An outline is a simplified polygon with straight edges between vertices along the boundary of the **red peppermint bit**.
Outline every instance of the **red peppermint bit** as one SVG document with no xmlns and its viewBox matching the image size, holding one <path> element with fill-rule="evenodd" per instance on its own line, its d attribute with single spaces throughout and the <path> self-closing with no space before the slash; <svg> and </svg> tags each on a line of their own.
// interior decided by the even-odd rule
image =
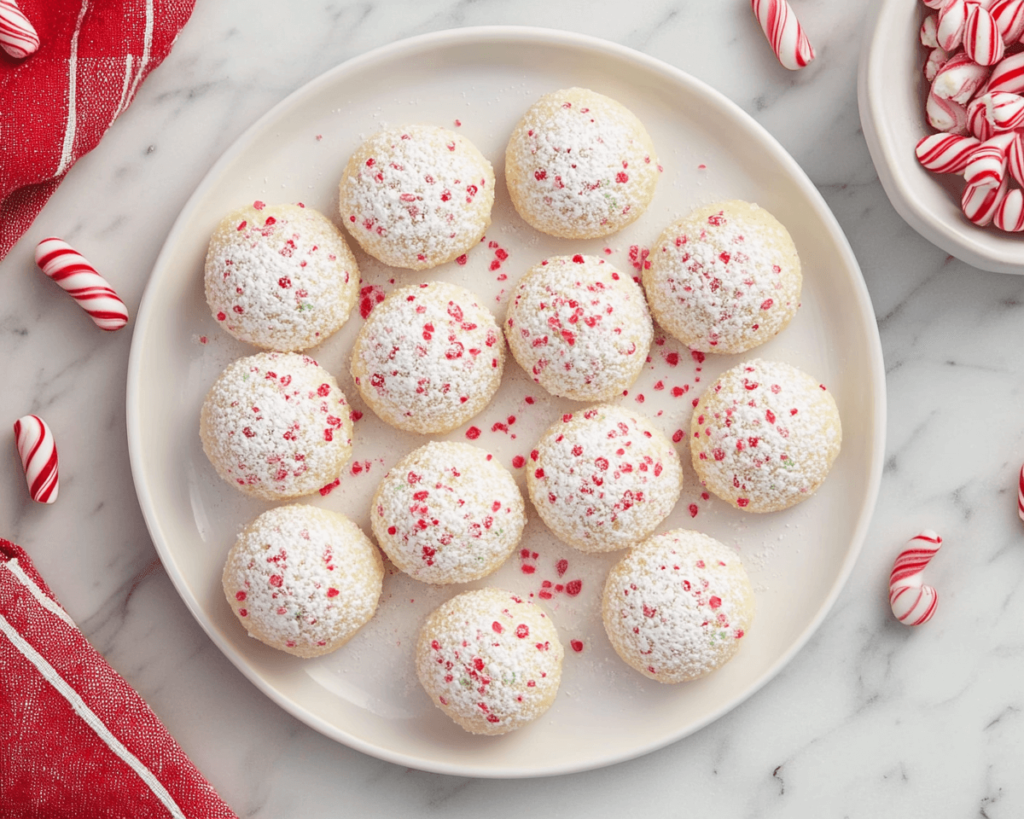
<svg viewBox="0 0 1024 819">
<path fill-rule="evenodd" d="M 682 439 L 684 434 L 681 429 L 677 429 L 672 436 L 672 441 L 675 443 L 679 443 Z"/>
<path fill-rule="evenodd" d="M 678 365 L 679 361 L 679 354 L 676 352 L 669 352 L 664 355 L 664 359 L 668 365 L 674 367 Z"/>
<path fill-rule="evenodd" d="M 628 182 L 629 178 L 627 174 L 623 172 L 619 172 L 616 176 L 616 182 L 621 184 Z"/>
<path fill-rule="evenodd" d="M 690 504 L 688 508 L 691 518 L 695 518 L 699 512 L 697 504 Z"/>
<path fill-rule="evenodd" d="M 253 204 L 255 210 L 260 211 L 266 207 L 265 203 L 259 200 L 255 200 Z"/>
<path fill-rule="evenodd" d="M 475 426 L 471 426 L 465 433 L 466 437 L 471 440 L 476 440 L 481 435 L 481 430 Z"/>
<path fill-rule="evenodd" d="M 283 584 L 283 577 L 279 575 L 272 575 L 269 579 L 269 584 L 276 588 L 280 588 Z"/>
<path fill-rule="evenodd" d="M 542 599 L 548 600 L 553 598 L 553 596 L 551 592 L 545 590 L 541 590 L 543 591 L 538 592 L 538 596 Z"/>
<path fill-rule="evenodd" d="M 737 502 L 737 506 L 742 507 L 740 508 L 746 507 L 749 503 L 749 499 L 745 498 L 738 498 L 736 502 Z"/>
<path fill-rule="evenodd" d="M 338 596 L 340 593 L 338 589 L 331 587 L 327 589 L 326 597 L 331 598 Z"/>
<path fill-rule="evenodd" d="M 501 247 L 498 247 L 495 252 L 495 256 L 499 261 L 503 261 L 507 260 L 509 253 Z"/>
<path fill-rule="evenodd" d="M 493 260 L 489 266 L 489 270 L 493 272 L 498 270 L 501 266 L 501 262 L 497 260 Z"/>
<path fill-rule="evenodd" d="M 503 633 L 503 628 L 499 621 L 494 621 L 492 624 L 493 631 L 499 634 Z"/>
<path fill-rule="evenodd" d="M 240 602 L 243 601 L 247 598 L 247 593 L 243 590 L 239 590 L 235 596 L 236 600 Z"/>
<path fill-rule="evenodd" d="M 517 455 L 513 457 L 512 463 L 513 467 L 517 469 L 523 467 L 525 464 L 525 458 L 521 455 Z"/>
<path fill-rule="evenodd" d="M 701 364 L 705 361 L 705 355 L 703 352 L 695 350 L 691 350 L 691 357 L 696 363 Z"/>
<path fill-rule="evenodd" d="M 455 259 L 458 265 L 465 265 L 468 260 L 467 254 L 463 254 Z"/>
<path fill-rule="evenodd" d="M 559 577 L 562 577 L 568 569 L 568 561 L 565 559 L 560 559 L 556 564 L 556 570 Z"/>
<path fill-rule="evenodd" d="M 340 485 L 340 478 L 320 488 L 319 492 L 321 496 L 325 496 L 331 493 L 333 489 Z"/>
<path fill-rule="evenodd" d="M 525 624 L 519 624 L 516 629 L 516 636 L 520 639 L 524 639 L 528 637 L 530 632 L 528 626 Z"/>
<path fill-rule="evenodd" d="M 536 570 L 534 566 L 527 564 L 522 564 L 521 569 L 522 573 L 527 574 L 533 574 Z"/>
<path fill-rule="evenodd" d="M 677 398 L 683 395 L 686 391 L 685 389 L 677 386 L 672 388 L 671 392 L 672 396 Z M 693 405 L 696 406 L 696 403 Z"/>
<path fill-rule="evenodd" d="M 526 403 L 530 405 L 534 404 L 534 398 L 531 396 L 526 396 L 524 400 L 525 400 Z"/>
<path fill-rule="evenodd" d="M 581 254 L 577 254 L 572 257 L 572 262 L 579 264 L 584 264 L 584 258 Z"/>
<path fill-rule="evenodd" d="M 460 120 L 459 119 L 455 119 L 457 120 L 454 120 L 454 125 L 457 127 L 461 127 L 462 124 Z"/>
<path fill-rule="evenodd" d="M 575 596 L 579 594 L 582 588 L 582 580 L 576 579 L 568 582 L 565 586 L 565 592 L 570 596 Z"/>
<path fill-rule="evenodd" d="M 381 287 L 377 285 L 368 285 L 360 288 L 360 315 L 365 320 L 370 314 L 375 306 L 383 301 L 385 297 L 385 293 Z"/>
<path fill-rule="evenodd" d="M 582 641 L 577 639 L 574 639 L 570 641 L 571 648 L 576 652 L 579 653 L 583 651 L 584 645 Z"/>
<path fill-rule="evenodd" d="M 641 404 L 645 402 L 645 398 L 643 394 L 641 393 L 636 396 L 635 399 L 636 402 Z"/>
</svg>

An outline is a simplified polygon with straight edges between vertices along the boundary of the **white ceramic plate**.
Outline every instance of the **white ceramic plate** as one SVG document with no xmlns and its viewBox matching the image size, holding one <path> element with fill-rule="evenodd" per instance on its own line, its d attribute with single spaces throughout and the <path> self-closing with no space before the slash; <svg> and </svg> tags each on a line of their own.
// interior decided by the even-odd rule
<svg viewBox="0 0 1024 819">
<path fill-rule="evenodd" d="M 994 272 L 1024 274 L 1024 237 L 990 227 L 977 227 L 963 216 L 960 206 L 963 178 L 955 175 L 938 175 L 924 169 L 916 159 L 915 146 L 924 136 L 935 131 L 928 125 L 924 109 L 926 89 L 922 73 L 927 51 L 921 46 L 918 34 L 921 23 L 929 10 L 918 0 L 876 0 L 873 18 L 869 17 L 859 68 L 858 91 L 859 111 L 864 135 L 880 180 L 892 204 L 903 219 L 923 237 L 951 255 L 975 267 Z"/>
<path fill-rule="evenodd" d="M 128 424 L 132 467 L 142 508 L 159 555 L 184 601 L 220 649 L 269 697 L 308 725 L 359 750 L 406 766 L 454 774 L 497 777 L 547 775 L 587 769 L 634 757 L 682 738 L 730 710 L 776 674 L 818 627 L 854 565 L 876 498 L 883 458 L 884 380 L 879 340 L 868 295 L 849 245 L 825 203 L 797 165 L 771 137 L 733 104 L 677 69 L 617 45 L 562 32 L 512 27 L 446 31 L 394 44 L 347 62 L 294 93 L 251 128 L 211 170 L 177 220 L 156 265 L 137 318 L 128 378 Z M 649 128 L 665 169 L 652 207 L 635 225 L 606 240 L 575 242 L 541 236 L 518 219 L 500 182 L 491 230 L 462 267 L 455 263 L 422 274 L 394 271 L 359 256 L 366 287 L 444 278 L 476 290 L 502 315 L 509 287 L 531 265 L 550 254 L 583 252 L 602 255 L 633 274 L 630 247 L 648 247 L 669 222 L 689 209 L 729 197 L 758 201 L 789 226 L 804 262 L 803 309 L 784 333 L 757 352 L 801 366 L 830 387 L 843 414 L 845 445 L 831 476 L 816 496 L 792 510 L 771 516 L 741 515 L 717 500 L 701 498 L 683 435 L 679 447 L 687 474 L 683 498 L 662 531 L 681 526 L 704 530 L 742 552 L 757 591 L 758 616 L 736 659 L 714 675 L 690 684 L 664 687 L 629 670 L 612 652 L 599 621 L 599 595 L 604 575 L 617 556 L 585 556 L 557 542 L 532 511 L 523 545 L 531 557 L 516 556 L 486 582 L 532 596 L 550 588 L 548 603 L 567 650 L 562 690 L 554 707 L 538 722 L 504 738 L 481 738 L 466 734 L 434 707 L 415 681 L 411 653 L 414 636 L 426 612 L 462 588 L 432 588 L 395 573 L 387 577 L 381 607 L 373 621 L 341 651 L 310 662 L 279 653 L 246 636 L 225 603 L 220 586 L 221 565 L 240 527 L 267 507 L 218 479 L 202 452 L 197 432 L 200 402 L 227 362 L 254 351 L 221 333 L 203 301 L 202 268 L 208 236 L 226 211 L 252 201 L 300 201 L 334 215 L 337 179 L 357 143 L 385 124 L 425 122 L 457 129 L 477 144 L 501 176 L 505 141 L 517 119 L 542 93 L 574 85 L 590 87 L 625 102 Z M 333 492 L 310 501 L 347 513 L 368 531 L 368 504 L 377 483 L 389 466 L 426 439 L 389 429 L 362 405 L 348 373 L 349 350 L 362 320 L 356 312 L 346 327 L 312 354 L 335 375 L 362 418 L 356 422 L 354 462 Z M 694 397 L 738 357 L 709 358 L 702 365 L 661 333 L 648 367 L 623 401 L 646 412 L 668 433 L 687 429 Z M 491 405 L 471 423 L 483 431 L 477 442 L 507 465 L 528 452 L 547 424 L 580 404 L 552 399 L 529 381 L 510 357 L 502 387 Z M 583 581 L 577 596 L 556 589 L 573 578 Z M 555 568 L 561 558 L 569 563 L 562 577 Z M 447 437 L 464 441 L 465 427 Z"/>
</svg>

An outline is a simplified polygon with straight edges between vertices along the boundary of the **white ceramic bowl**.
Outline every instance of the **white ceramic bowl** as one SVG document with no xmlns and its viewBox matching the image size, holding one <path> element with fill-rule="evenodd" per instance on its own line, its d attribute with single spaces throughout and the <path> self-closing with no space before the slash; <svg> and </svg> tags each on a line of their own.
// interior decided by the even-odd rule
<svg viewBox="0 0 1024 819">
<path fill-rule="evenodd" d="M 1024 235 L 1006 233 L 993 227 L 979 228 L 964 218 L 960 208 L 961 176 L 935 174 L 922 168 L 916 159 L 915 146 L 922 137 L 935 131 L 928 124 L 924 113 L 925 85 L 921 72 L 927 52 L 920 44 L 918 30 L 928 10 L 919 0 L 877 0 L 868 22 L 859 70 L 858 91 L 859 111 L 865 138 L 880 180 L 894 208 L 912 228 L 941 249 L 972 266 L 995 272 L 1024 274 Z"/>
</svg>

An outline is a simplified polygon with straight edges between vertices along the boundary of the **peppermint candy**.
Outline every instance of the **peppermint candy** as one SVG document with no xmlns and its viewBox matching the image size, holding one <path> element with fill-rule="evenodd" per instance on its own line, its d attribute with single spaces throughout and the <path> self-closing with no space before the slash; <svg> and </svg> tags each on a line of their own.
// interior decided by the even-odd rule
<svg viewBox="0 0 1024 819">
<path fill-rule="evenodd" d="M 977 184 L 967 184 L 962 197 L 961 204 L 964 215 L 973 223 L 980 226 L 988 225 L 993 219 L 998 207 L 1008 191 L 1008 180 L 1004 177 L 1001 183 L 997 186 L 993 185 L 988 181 Z"/>
<path fill-rule="evenodd" d="M 979 65 L 986 66 L 993 66 L 1003 58 L 1005 51 L 1005 45 L 995 19 L 989 11 L 979 5 L 974 5 L 969 10 L 963 32 L 963 44 L 966 54 Z"/>
<path fill-rule="evenodd" d="M 34 53 L 40 45 L 39 37 L 33 26 L 21 11 L 17 4 L 12 0 L 0 0 L 0 45 L 7 54 L 16 59 L 22 59 Z"/>
<path fill-rule="evenodd" d="M 1024 193 L 1018 188 L 1010 189 L 997 207 L 992 223 L 1001 230 L 1008 232 L 1019 232 L 1024 231 Z"/>
<path fill-rule="evenodd" d="M 977 138 L 941 133 L 924 137 L 916 146 L 916 154 L 921 165 L 927 169 L 937 173 L 959 173 L 965 170 L 975 149 L 981 144 Z"/>
<path fill-rule="evenodd" d="M 91 264 L 68 244 L 56 238 L 48 238 L 40 242 L 36 249 L 35 258 L 37 264 L 45 274 L 71 295 L 101 329 L 108 331 L 118 330 L 128 322 L 128 314 L 126 306 L 106 280 L 93 268 Z"/>
<path fill-rule="evenodd" d="M 937 31 L 936 38 L 939 46 L 948 51 L 952 51 L 961 45 L 964 31 L 967 22 L 968 10 L 965 0 L 950 0 L 940 9 L 937 20 Z"/>
<path fill-rule="evenodd" d="M 925 530 L 908 542 L 906 547 L 896 559 L 890 575 L 890 605 L 894 615 L 903 625 L 914 626 L 924 624 L 933 617 L 936 608 L 938 595 L 934 588 L 923 584 L 922 577 L 923 571 L 940 548 L 942 540 L 933 530 Z"/>
<path fill-rule="evenodd" d="M 53 503 L 58 497 L 58 461 L 54 438 L 47 424 L 37 415 L 27 415 L 17 420 L 14 425 L 14 430 L 16 445 L 22 464 L 31 498 L 39 503 Z"/>
<path fill-rule="evenodd" d="M 1008 46 L 1019 40 L 1024 32 L 1024 0 L 998 0 L 988 8 L 995 21 L 1004 44 Z"/>
<path fill-rule="evenodd" d="M 779 62 L 787 69 L 794 70 L 807 66 L 814 59 L 815 52 L 787 0 L 751 0 L 751 7 Z"/>
<path fill-rule="evenodd" d="M 1018 483 L 1018 513 L 1020 518 L 1024 521 L 1024 466 L 1022 466 Z"/>
</svg>

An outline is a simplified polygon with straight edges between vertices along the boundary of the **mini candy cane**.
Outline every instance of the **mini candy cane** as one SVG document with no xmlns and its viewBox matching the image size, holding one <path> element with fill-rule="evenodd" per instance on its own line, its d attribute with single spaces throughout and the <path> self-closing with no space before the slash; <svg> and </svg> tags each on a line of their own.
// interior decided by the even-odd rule
<svg viewBox="0 0 1024 819">
<path fill-rule="evenodd" d="M 937 173 L 960 173 L 967 167 L 973 153 L 981 143 L 975 137 L 965 137 L 952 134 L 940 133 L 924 137 L 916 146 L 916 154 L 921 165 L 925 168 Z"/>
<path fill-rule="evenodd" d="M 996 186 L 987 181 L 980 184 L 968 184 L 964 191 L 961 202 L 962 210 L 964 214 L 970 221 L 979 226 L 988 225 L 992 220 L 1000 204 L 1008 192 L 1008 179 L 1004 176 L 1001 184 Z"/>
<path fill-rule="evenodd" d="M 988 110 L 983 98 L 976 98 L 967 106 L 967 126 L 970 134 L 983 142 L 989 140 L 993 134 L 993 128 L 988 116 Z"/>
<path fill-rule="evenodd" d="M 970 8 L 962 35 L 964 48 L 967 55 L 980 65 L 987 66 L 995 65 L 1003 58 L 1005 51 L 1005 46 L 996 21 L 990 12 L 980 6 L 975 5 Z"/>
<path fill-rule="evenodd" d="M 78 302 L 100 328 L 107 331 L 116 331 L 128 322 L 127 308 L 113 289 L 85 259 L 65 242 L 55 238 L 47 238 L 38 244 L 35 256 L 36 262 L 47 276 L 55 281 Z"/>
<path fill-rule="evenodd" d="M 962 51 L 956 53 L 943 65 L 932 84 L 931 93 L 942 99 L 949 99 L 966 106 L 989 78 L 991 71 L 988 67 L 978 65 Z"/>
<path fill-rule="evenodd" d="M 1014 188 L 1008 192 L 998 206 L 992 223 L 1001 230 L 1008 232 L 1021 232 L 1024 228 L 1024 195 L 1020 189 Z"/>
<path fill-rule="evenodd" d="M 815 53 L 796 16 L 786 0 L 751 0 L 751 7 L 759 22 L 763 31 L 780 63 L 787 69 L 794 70 L 807 66 L 814 58 Z"/>
<path fill-rule="evenodd" d="M 988 93 L 1001 92 L 1024 93 L 1024 51 L 1006 57 L 997 65 L 993 69 L 987 87 Z"/>
<path fill-rule="evenodd" d="M 1017 129 L 1024 126 L 1024 97 L 1010 92 L 990 92 L 977 99 L 985 104 L 986 116 L 994 132 L 1008 131 Z"/>
<path fill-rule="evenodd" d="M 1010 144 L 1008 152 L 1008 167 L 1011 175 L 1020 185 L 1024 185 L 1024 140 L 1022 140 L 1020 134 L 1016 134 Z"/>
<path fill-rule="evenodd" d="M 932 92 L 928 97 L 926 103 L 926 113 L 929 123 L 938 131 L 963 135 L 967 133 L 967 125 L 968 121 L 967 110 L 964 106 L 949 99 L 941 99 Z"/>
<path fill-rule="evenodd" d="M 0 46 L 12 57 L 16 59 L 22 59 L 34 53 L 38 48 L 40 43 L 38 35 L 33 26 L 24 15 L 14 0 L 0 0 Z"/>
<path fill-rule="evenodd" d="M 998 27 L 1001 36 L 1005 45 L 1009 46 L 1018 40 L 1024 32 L 1024 0 L 997 0 L 989 10 Z"/>
<path fill-rule="evenodd" d="M 931 619 L 935 611 L 937 600 L 937 592 L 933 587 L 922 584 L 922 572 L 941 546 L 941 539 L 934 531 L 926 530 L 907 542 L 907 548 L 897 557 L 890 575 L 890 603 L 893 613 L 900 622 L 909 626 L 921 625 Z"/>
<path fill-rule="evenodd" d="M 1007 152 L 1016 134 L 1010 133 L 1000 133 L 985 141 L 974 151 L 964 171 L 964 176 L 969 186 L 987 186 L 997 188 L 1004 182 L 1008 163 Z"/>
<path fill-rule="evenodd" d="M 14 425 L 16 445 L 21 459 L 31 497 L 35 501 L 42 503 L 54 503 L 58 494 L 58 457 L 53 436 L 47 424 L 36 415 L 27 415 L 17 420 Z"/>
<path fill-rule="evenodd" d="M 937 29 L 937 41 L 940 47 L 948 51 L 952 51 L 961 45 L 963 34 L 966 24 L 968 13 L 968 8 L 965 0 L 948 0 L 950 1 L 939 10 Z"/>
</svg>

